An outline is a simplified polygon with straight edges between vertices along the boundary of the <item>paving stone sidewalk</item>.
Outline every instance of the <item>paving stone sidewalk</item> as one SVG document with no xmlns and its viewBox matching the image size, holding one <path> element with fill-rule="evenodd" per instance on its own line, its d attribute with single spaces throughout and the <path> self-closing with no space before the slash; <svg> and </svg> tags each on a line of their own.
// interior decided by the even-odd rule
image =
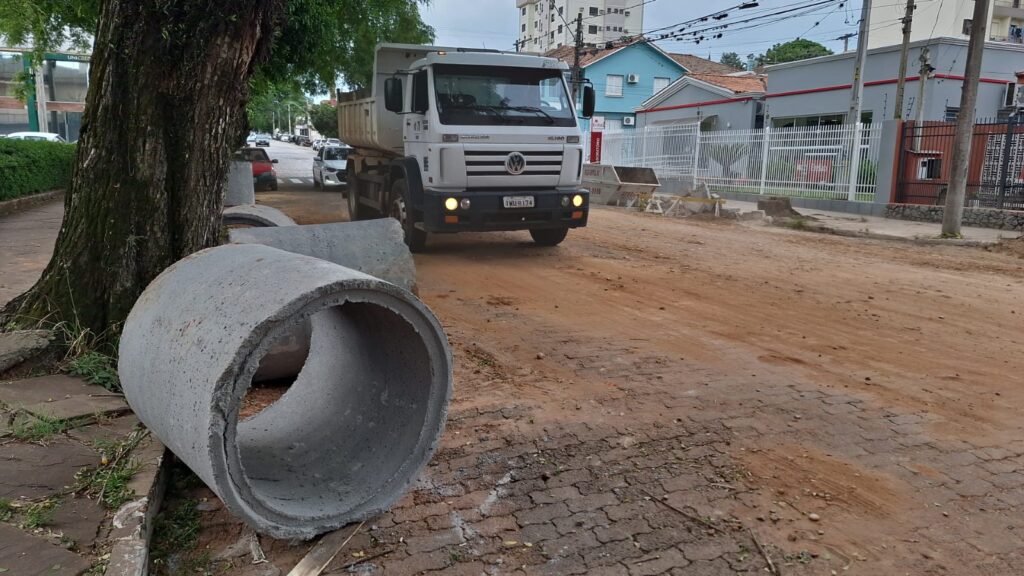
<svg viewBox="0 0 1024 576">
<path fill-rule="evenodd" d="M 14 575 L 56 575 L 102 574 L 109 549 L 108 519 L 114 510 L 137 490 L 147 490 L 130 477 L 161 456 L 164 448 L 142 430 L 121 396 L 69 376 L 54 375 L 0 383 L 0 573 Z"/>
</svg>

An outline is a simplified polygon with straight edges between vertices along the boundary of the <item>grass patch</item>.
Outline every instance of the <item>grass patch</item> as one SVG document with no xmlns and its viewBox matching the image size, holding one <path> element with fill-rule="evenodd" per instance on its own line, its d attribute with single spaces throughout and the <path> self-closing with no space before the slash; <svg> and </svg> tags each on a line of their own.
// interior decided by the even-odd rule
<svg viewBox="0 0 1024 576">
<path fill-rule="evenodd" d="M 108 509 L 117 509 L 134 497 L 134 491 L 127 485 L 141 468 L 141 463 L 131 457 L 131 453 L 148 434 L 148 431 L 139 430 L 131 433 L 127 438 L 116 442 L 95 442 L 102 455 L 101 465 L 94 468 L 84 468 L 75 475 L 76 480 L 74 491 L 96 499 Z"/>
<path fill-rule="evenodd" d="M 53 519 L 54 512 L 59 502 L 51 499 L 29 505 L 25 509 L 21 521 L 21 527 L 30 530 L 43 527 L 51 523 Z"/>
<path fill-rule="evenodd" d="M 196 501 L 188 499 L 179 501 L 175 505 L 160 512 L 155 521 L 153 539 L 151 546 L 152 565 L 158 568 L 158 573 L 165 573 L 168 565 L 168 559 L 173 554 L 192 549 L 197 544 L 200 529 L 199 512 L 196 508 Z"/>
<path fill-rule="evenodd" d="M 13 516 L 15 509 L 11 503 L 9 499 L 0 498 L 0 521 L 7 521 Z"/>
<path fill-rule="evenodd" d="M 114 358 L 95 350 L 90 350 L 70 360 L 67 364 L 67 370 L 70 374 L 84 378 L 88 383 L 101 386 L 110 391 L 120 393 L 121 388 L 116 368 L 116 362 Z"/>
<path fill-rule="evenodd" d="M 60 434 L 73 427 L 73 423 L 68 420 L 43 416 L 30 415 L 26 418 L 22 418 L 16 419 L 11 429 L 11 435 L 18 440 L 27 441 L 40 441 L 45 440 Z"/>
</svg>

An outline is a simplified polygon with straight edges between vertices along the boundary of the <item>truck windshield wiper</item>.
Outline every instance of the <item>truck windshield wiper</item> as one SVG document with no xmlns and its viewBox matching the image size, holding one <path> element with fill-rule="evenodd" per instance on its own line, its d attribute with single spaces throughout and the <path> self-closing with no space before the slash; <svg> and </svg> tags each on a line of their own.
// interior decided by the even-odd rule
<svg viewBox="0 0 1024 576">
<path fill-rule="evenodd" d="M 529 106 L 515 106 L 511 107 L 506 107 L 507 109 L 516 111 L 525 112 L 532 112 L 537 113 L 545 117 L 549 124 L 553 124 L 555 120 L 552 116 L 539 107 Z"/>
<path fill-rule="evenodd" d="M 508 117 L 501 111 L 502 109 L 498 107 L 478 104 L 451 104 L 450 106 L 456 109 L 479 110 L 490 112 L 496 116 L 504 122 L 508 122 Z"/>
</svg>

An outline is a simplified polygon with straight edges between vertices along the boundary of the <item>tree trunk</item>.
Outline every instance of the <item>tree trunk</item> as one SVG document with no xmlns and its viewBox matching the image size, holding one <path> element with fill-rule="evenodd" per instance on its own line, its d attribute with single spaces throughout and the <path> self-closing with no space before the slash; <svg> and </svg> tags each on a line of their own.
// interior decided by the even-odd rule
<svg viewBox="0 0 1024 576">
<path fill-rule="evenodd" d="M 223 187 L 230 153 L 243 141 L 250 78 L 257 63 L 267 55 L 284 0 L 165 1 L 103 0 L 91 64 L 90 83 L 72 183 L 67 197 L 63 222 L 52 258 L 37 283 L 3 309 L 4 320 L 19 325 L 66 322 L 76 331 L 87 329 L 102 337 L 114 337 L 140 293 L 155 276 L 179 259 L 219 242 Z"/>
</svg>

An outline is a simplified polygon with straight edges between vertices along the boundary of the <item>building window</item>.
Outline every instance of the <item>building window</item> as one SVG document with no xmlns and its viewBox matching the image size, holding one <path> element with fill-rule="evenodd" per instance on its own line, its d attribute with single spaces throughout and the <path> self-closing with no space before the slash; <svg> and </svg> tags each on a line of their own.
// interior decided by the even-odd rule
<svg viewBox="0 0 1024 576">
<path fill-rule="evenodd" d="M 558 25 L 557 29 L 557 33 L 560 34 L 564 33 L 563 32 L 563 27 L 562 25 Z"/>
<path fill-rule="evenodd" d="M 597 7 L 590 7 L 589 9 L 589 13 L 591 16 L 595 16 L 599 15 L 599 12 Z"/>
<path fill-rule="evenodd" d="M 550 17 L 550 21 L 553 22 L 554 22 L 555 18 L 555 14 L 553 12 Z"/>
<path fill-rule="evenodd" d="M 628 11 L 626 11 L 625 14 L 626 17 L 629 17 L 630 16 L 630 12 Z"/>
<path fill-rule="evenodd" d="M 563 14 L 563 8 L 564 7 L 560 6 L 558 8 L 558 13 L 559 15 Z"/>
<path fill-rule="evenodd" d="M 963 21 L 962 34 L 965 35 L 970 36 L 971 32 L 972 24 L 972 19 L 966 19 Z"/>
<path fill-rule="evenodd" d="M 598 27 L 595 25 L 589 25 L 588 28 L 588 33 L 591 34 L 596 34 L 598 31 Z"/>
<path fill-rule="evenodd" d="M 941 158 L 923 158 L 919 160 L 917 176 L 919 180 L 932 180 L 941 178 Z"/>
<path fill-rule="evenodd" d="M 620 97 L 622 96 L 622 91 L 623 75 L 617 75 L 609 74 L 606 78 L 606 89 L 605 96 Z"/>
<path fill-rule="evenodd" d="M 526 30 L 526 25 L 525 23 L 521 25 L 522 32 L 525 32 Z"/>
<path fill-rule="evenodd" d="M 552 31 L 550 34 L 550 40 L 552 40 L 553 42 L 554 38 L 555 32 Z"/>
<path fill-rule="evenodd" d="M 949 107 L 947 106 L 945 110 L 944 121 L 947 122 L 957 122 L 960 110 L 960 107 Z"/>
<path fill-rule="evenodd" d="M 526 15 L 526 8 L 525 6 L 521 8 L 521 15 Z"/>
<path fill-rule="evenodd" d="M 655 94 L 659 92 L 665 88 L 670 84 L 670 79 L 665 77 L 654 77 L 653 82 L 653 93 Z"/>
</svg>

